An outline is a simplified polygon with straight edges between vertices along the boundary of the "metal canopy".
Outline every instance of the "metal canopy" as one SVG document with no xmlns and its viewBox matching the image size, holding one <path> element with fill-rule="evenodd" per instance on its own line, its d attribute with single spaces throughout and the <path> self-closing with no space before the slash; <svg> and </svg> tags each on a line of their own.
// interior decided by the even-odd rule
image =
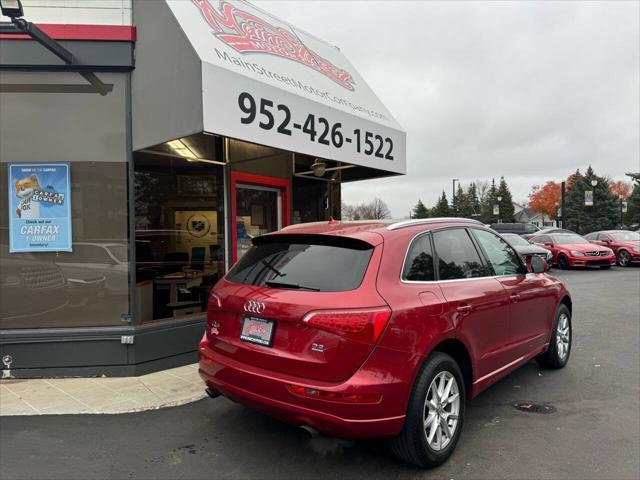
<svg viewBox="0 0 640 480">
<path fill-rule="evenodd" d="M 200 130 L 273 147 L 378 170 L 382 175 L 406 173 L 405 132 L 340 50 L 244 1 L 194 0 L 165 0 L 161 2 L 134 2 L 134 14 L 138 30 L 137 63 L 133 78 L 133 126 L 134 148 L 143 148 Z M 171 133 L 161 115 L 170 115 L 178 128 Z M 166 96 L 177 94 L 191 106 L 187 109 Z M 165 124 L 159 129 L 151 128 L 158 122 Z M 173 37 L 175 41 L 168 45 L 166 36 Z"/>
</svg>

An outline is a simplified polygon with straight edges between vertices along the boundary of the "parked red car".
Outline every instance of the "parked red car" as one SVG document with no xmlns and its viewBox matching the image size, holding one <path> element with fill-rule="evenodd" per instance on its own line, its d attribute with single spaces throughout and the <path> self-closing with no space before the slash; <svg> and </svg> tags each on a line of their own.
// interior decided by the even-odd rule
<svg viewBox="0 0 640 480">
<path fill-rule="evenodd" d="M 594 244 L 602 245 L 611 248 L 614 252 L 616 256 L 618 264 L 623 267 L 629 266 L 633 263 L 640 263 L 640 234 L 636 232 L 620 230 L 609 230 L 590 233 L 584 237 Z"/>
<path fill-rule="evenodd" d="M 561 269 L 567 269 L 573 267 L 592 267 L 609 268 L 616 263 L 616 257 L 613 250 L 590 242 L 580 235 L 573 233 L 550 233 L 552 234 L 540 235 L 531 238 L 530 242 L 551 249 L 553 256 L 553 263 Z"/>
<path fill-rule="evenodd" d="M 392 450 L 403 460 L 424 467 L 433 467 L 447 460 L 459 440 L 467 400 L 534 357 L 543 367 L 560 368 L 567 364 L 571 349 L 571 297 L 561 281 L 545 273 L 545 260 L 535 256 L 520 257 L 503 238 L 473 219 L 428 219 L 392 223 L 381 221 L 315 223 L 298 225 L 253 239 L 253 246 L 214 288 L 210 297 L 207 330 L 199 346 L 199 370 L 210 396 L 223 395 L 310 431 L 345 437 L 391 437 Z"/>
</svg>

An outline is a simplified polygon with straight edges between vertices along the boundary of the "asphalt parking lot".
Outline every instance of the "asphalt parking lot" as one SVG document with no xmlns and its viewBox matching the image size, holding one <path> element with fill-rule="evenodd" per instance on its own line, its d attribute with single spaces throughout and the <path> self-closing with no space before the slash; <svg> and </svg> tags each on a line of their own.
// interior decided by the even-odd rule
<svg viewBox="0 0 640 480">
<path fill-rule="evenodd" d="M 462 439 L 450 461 L 438 469 L 425 472 L 402 464 L 388 452 L 384 441 L 348 441 L 321 437 L 306 442 L 296 429 L 222 398 L 204 400 L 184 406 L 135 414 L 17 417 L 0 418 L 0 477 L 4 479 L 25 478 L 116 478 L 128 479 L 157 478 L 188 479 L 205 478 L 346 478 L 541 479 L 640 479 L 640 268 L 606 270 L 557 272 L 572 292 L 574 308 L 574 345 L 569 365 L 561 371 L 540 371 L 533 361 L 492 387 L 469 404 Z M 548 414 L 521 413 L 511 405 L 518 401 L 549 403 L 558 411 Z"/>
</svg>

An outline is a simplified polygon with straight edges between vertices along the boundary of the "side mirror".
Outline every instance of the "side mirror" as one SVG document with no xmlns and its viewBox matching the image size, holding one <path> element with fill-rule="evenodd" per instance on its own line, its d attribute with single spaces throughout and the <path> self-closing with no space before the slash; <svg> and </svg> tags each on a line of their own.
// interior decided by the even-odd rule
<svg viewBox="0 0 640 480">
<path fill-rule="evenodd" d="M 537 255 L 527 255 L 525 258 L 525 263 L 528 272 L 533 273 L 544 273 L 547 269 L 547 263 L 545 259 Z"/>
<path fill-rule="evenodd" d="M 553 247 L 553 243 L 549 242 L 545 242 L 544 245 L 547 247 Z"/>
</svg>

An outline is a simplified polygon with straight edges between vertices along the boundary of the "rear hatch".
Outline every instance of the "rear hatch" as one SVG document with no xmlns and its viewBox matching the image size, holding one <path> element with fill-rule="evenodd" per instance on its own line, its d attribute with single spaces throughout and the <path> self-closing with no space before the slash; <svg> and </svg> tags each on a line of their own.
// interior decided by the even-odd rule
<svg viewBox="0 0 640 480">
<path fill-rule="evenodd" d="M 359 235 L 367 239 L 321 235 L 274 234 L 256 238 L 252 247 L 215 287 L 209 302 L 207 338 L 211 348 L 238 361 L 270 370 L 305 378 L 326 381 L 339 381 L 350 377 L 366 359 L 386 325 L 390 311 L 376 290 L 375 283 L 382 250 L 382 236 L 366 232 Z"/>
</svg>

